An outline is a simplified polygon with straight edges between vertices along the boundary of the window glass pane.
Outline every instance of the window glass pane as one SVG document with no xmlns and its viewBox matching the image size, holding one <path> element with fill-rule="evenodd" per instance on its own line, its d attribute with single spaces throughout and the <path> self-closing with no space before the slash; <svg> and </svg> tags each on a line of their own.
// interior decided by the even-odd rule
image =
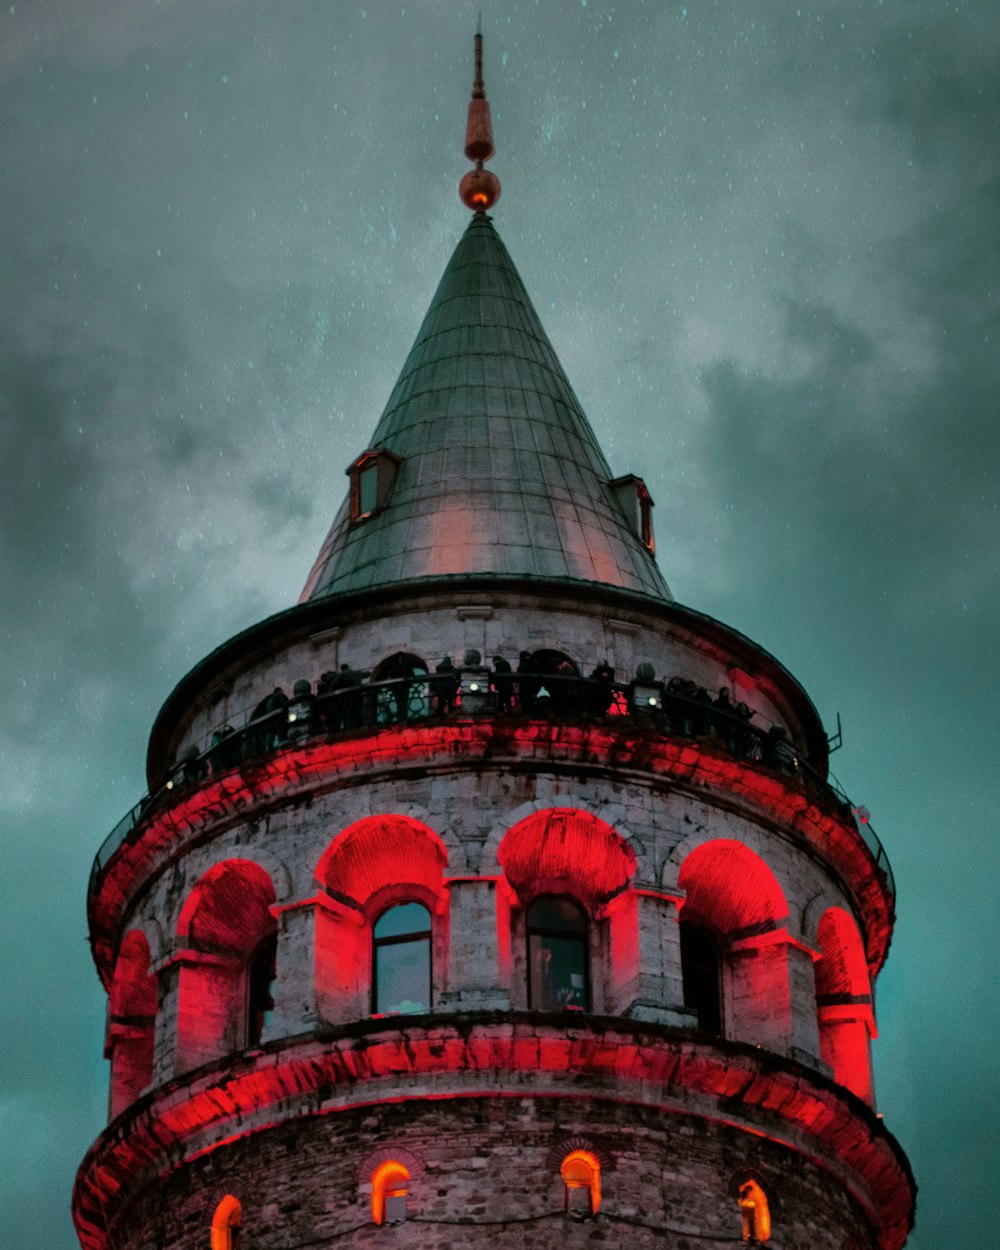
<svg viewBox="0 0 1000 1250">
<path fill-rule="evenodd" d="M 536 901 L 530 908 L 528 914 L 528 924 L 530 929 L 552 929 L 564 932 L 582 934 L 586 932 L 586 917 L 580 908 L 571 900 L 565 898 L 549 897 Z"/>
<path fill-rule="evenodd" d="M 378 466 L 374 464 L 361 470 L 358 475 L 359 514 L 363 515 L 372 512 L 377 504 Z"/>
<path fill-rule="evenodd" d="M 405 903 L 389 909 L 379 918 L 374 927 L 374 937 L 378 939 L 428 933 L 431 928 L 430 914 L 426 908 L 418 903 Z"/>
<path fill-rule="evenodd" d="M 563 937 L 546 934 L 531 933 L 529 937 L 529 949 L 532 1007 L 541 1010 L 586 1010 L 586 954 L 585 937 L 573 935 Z"/>
<path fill-rule="evenodd" d="M 721 970 L 719 952 L 712 935 L 705 929 L 682 921 L 680 925 L 681 952 L 684 1002 L 686 1006 L 696 1011 L 699 1029 L 717 1036 L 722 1034 Z"/>
<path fill-rule="evenodd" d="M 247 1035 L 247 1044 L 252 1046 L 260 1043 L 264 1030 L 271 1018 L 274 1009 L 273 990 L 276 977 L 276 961 L 277 939 L 273 934 L 255 952 L 249 968 L 249 993 Z"/>
<path fill-rule="evenodd" d="M 426 1011 L 430 1006 L 430 938 L 425 937 L 408 940 L 376 943 L 374 948 L 375 978 L 374 1009 L 375 1013 L 402 1014 Z"/>
</svg>

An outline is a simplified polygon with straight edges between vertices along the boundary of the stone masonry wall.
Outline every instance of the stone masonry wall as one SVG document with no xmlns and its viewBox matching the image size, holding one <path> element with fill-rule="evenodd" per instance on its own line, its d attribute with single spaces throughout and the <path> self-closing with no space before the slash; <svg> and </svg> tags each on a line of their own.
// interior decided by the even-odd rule
<svg viewBox="0 0 1000 1250">
<path fill-rule="evenodd" d="M 839 1184 L 817 1167 L 775 1143 L 721 1125 L 585 1098 L 574 1100 L 503 1098 L 397 1103 L 303 1120 L 237 1140 L 197 1159 L 145 1190 L 123 1211 L 113 1232 L 120 1250 L 167 1246 L 172 1250 L 204 1250 L 215 1205 L 229 1192 L 243 1204 L 240 1250 L 281 1250 L 394 1247 L 427 1250 L 575 1250 L 590 1246 L 716 1250 L 743 1244 L 736 1194 L 739 1183 L 751 1174 L 763 1185 L 771 1206 L 773 1250 L 860 1250 L 875 1244 L 863 1218 Z M 590 1148 L 602 1162 L 602 1201 L 596 1219 L 567 1215 L 559 1165 L 570 1149 Z M 369 1181 L 373 1167 L 394 1152 L 411 1170 L 405 1225 L 376 1227 L 371 1218 Z"/>
</svg>

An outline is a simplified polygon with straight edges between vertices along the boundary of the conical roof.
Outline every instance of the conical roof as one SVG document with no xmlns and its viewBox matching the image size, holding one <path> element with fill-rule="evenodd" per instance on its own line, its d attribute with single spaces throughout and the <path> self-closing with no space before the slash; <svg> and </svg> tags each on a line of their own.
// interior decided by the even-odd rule
<svg viewBox="0 0 1000 1250">
<path fill-rule="evenodd" d="M 384 459 L 395 476 L 380 506 L 362 519 L 353 519 L 350 495 L 341 507 L 306 584 L 300 601 L 391 584 L 456 575 L 596 583 L 669 600 L 667 586 L 612 483 L 612 474 L 507 251 L 488 217 L 476 214 L 456 247 L 373 437 L 370 449 L 393 453 Z"/>
</svg>

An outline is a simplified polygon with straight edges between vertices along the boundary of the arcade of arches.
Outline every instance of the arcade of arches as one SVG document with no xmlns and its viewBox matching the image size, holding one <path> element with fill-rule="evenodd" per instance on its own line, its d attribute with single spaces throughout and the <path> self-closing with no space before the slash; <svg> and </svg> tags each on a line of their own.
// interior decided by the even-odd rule
<svg viewBox="0 0 1000 1250">
<path fill-rule="evenodd" d="M 635 1001 L 658 1003 L 686 1028 L 795 1056 L 810 1055 L 857 1095 L 871 1102 L 870 1038 L 874 1035 L 871 988 L 861 935 L 845 908 L 830 906 L 819 920 L 815 949 L 789 931 L 789 905 L 770 866 L 744 843 L 724 837 L 691 848 L 680 864 L 675 895 L 635 887 L 636 854 L 611 826 L 579 808 L 552 808 L 534 813 L 510 827 L 497 848 L 498 876 L 447 878 L 448 850 L 437 833 L 411 817 L 388 814 L 363 818 L 333 837 L 315 868 L 316 890 L 308 899 L 278 901 L 272 876 L 251 859 L 227 858 L 202 874 L 180 909 L 173 952 L 152 975 L 147 937 L 135 928 L 122 940 L 112 986 L 108 1037 L 113 1115 L 127 1106 L 154 1080 L 154 1054 L 168 1056 L 158 1080 L 290 1033 L 282 1008 L 292 993 L 309 1002 L 316 1024 L 334 1025 L 375 1015 L 419 1014 L 475 990 L 517 1010 L 627 1014 Z M 495 942 L 483 941 L 482 916 L 495 917 Z"/>
</svg>

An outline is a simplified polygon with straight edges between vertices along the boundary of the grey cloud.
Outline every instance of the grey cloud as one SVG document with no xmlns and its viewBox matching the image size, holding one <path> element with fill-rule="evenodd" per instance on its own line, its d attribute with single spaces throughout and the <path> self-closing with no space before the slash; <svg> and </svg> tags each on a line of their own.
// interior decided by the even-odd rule
<svg viewBox="0 0 1000 1250">
<path fill-rule="evenodd" d="M 517 0 L 483 20 L 503 194 L 494 217 L 614 467 L 643 473 L 653 489 L 662 568 L 680 598 L 758 637 L 801 677 L 828 721 L 843 711 L 848 745 L 833 761 L 850 791 L 871 807 L 900 879 L 900 925 L 883 984 L 877 1061 L 884 1112 L 913 1153 L 923 1194 L 914 1248 L 986 1243 L 996 1220 L 975 1159 L 989 1119 L 977 1091 L 993 1081 L 996 1007 L 969 952 L 991 949 L 996 827 L 997 432 L 1000 193 L 995 145 L 1000 17 L 987 0 L 948 9 L 917 0 L 832 6 L 627 3 L 548 6 Z M 101 998 L 85 947 L 83 895 L 90 856 L 142 788 L 144 740 L 158 703 L 187 668 L 236 629 L 293 602 L 345 489 L 343 470 L 373 429 L 464 221 L 457 196 L 474 4 L 367 5 L 224 3 L 47 2 L 4 17 L 0 88 L 7 154 L 0 200 L 5 285 L 0 363 L 4 489 L 0 504 L 4 687 L 15 694 L 3 720 L 5 868 L 5 1113 L 15 1125 L 0 1156 L 12 1246 L 66 1250 L 75 1244 L 66 1213 L 71 1172 L 102 1118 Z"/>
</svg>

